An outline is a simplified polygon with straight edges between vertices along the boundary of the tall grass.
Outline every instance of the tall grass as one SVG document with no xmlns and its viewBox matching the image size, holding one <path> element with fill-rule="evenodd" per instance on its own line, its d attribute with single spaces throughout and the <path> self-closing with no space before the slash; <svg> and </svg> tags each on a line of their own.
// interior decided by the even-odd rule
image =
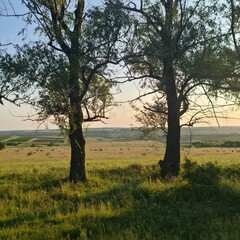
<svg viewBox="0 0 240 240">
<path fill-rule="evenodd" d="M 240 168 L 239 159 L 227 164 L 202 161 L 201 165 L 188 160 L 183 162 L 181 176 L 170 181 L 163 181 L 157 177 L 159 171 L 156 159 L 150 160 L 146 156 L 142 156 L 141 165 L 138 158 L 122 158 L 114 159 L 114 155 L 108 155 L 108 159 L 93 159 L 88 162 L 88 179 L 87 183 L 72 184 L 67 181 L 68 171 L 68 161 L 64 158 L 57 158 L 54 154 L 62 149 L 52 151 L 46 148 L 42 152 L 33 149 L 34 154 L 30 156 L 25 155 L 29 150 L 18 150 L 24 152 L 24 159 L 20 161 L 13 161 L 1 160 L 0 179 L 0 239 L 42 239 L 97 239 L 174 239 L 190 240 L 195 239 L 223 239 L 236 240 L 240 239 Z M 141 153 L 148 151 L 142 148 Z M 42 159 L 37 155 L 42 153 Z M 51 154 L 46 156 L 47 151 Z M 104 146 L 107 151 L 111 151 Z"/>
</svg>

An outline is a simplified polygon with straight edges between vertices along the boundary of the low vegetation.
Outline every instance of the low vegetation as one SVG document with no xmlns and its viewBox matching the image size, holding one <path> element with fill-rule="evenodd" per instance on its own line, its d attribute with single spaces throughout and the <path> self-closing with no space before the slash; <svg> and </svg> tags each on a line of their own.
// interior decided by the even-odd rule
<svg viewBox="0 0 240 240">
<path fill-rule="evenodd" d="M 158 157 L 163 155 L 163 145 L 152 141 L 144 142 L 110 142 L 89 140 L 87 152 L 87 159 L 88 183 L 71 184 L 67 180 L 69 168 L 68 157 L 70 149 L 62 146 L 40 147 L 8 148 L 3 150 L 0 155 L 0 239 L 81 239 L 150 239 L 199 239 L 221 239 L 238 240 L 240 236 L 239 226 L 240 222 L 240 153 L 231 149 L 197 149 L 183 150 L 183 155 L 187 155 L 190 160 L 183 158 L 181 176 L 170 181 L 162 181 L 159 177 Z"/>
<path fill-rule="evenodd" d="M 195 147 L 205 148 L 208 147 L 212 147 L 229 148 L 240 148 L 240 141 L 203 141 L 199 142 L 194 142 L 191 144 Z"/>
<path fill-rule="evenodd" d="M 0 142 L 0 150 L 2 150 L 6 147 L 6 143 L 4 142 Z"/>
</svg>

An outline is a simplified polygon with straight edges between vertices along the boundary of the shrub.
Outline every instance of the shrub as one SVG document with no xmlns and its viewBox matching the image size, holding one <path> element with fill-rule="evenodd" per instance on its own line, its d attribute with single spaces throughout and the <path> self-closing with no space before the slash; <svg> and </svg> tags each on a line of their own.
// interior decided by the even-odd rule
<svg viewBox="0 0 240 240">
<path fill-rule="evenodd" d="M 0 150 L 2 150 L 6 147 L 6 143 L 4 142 L 0 142 Z"/>
<path fill-rule="evenodd" d="M 8 141 L 7 145 L 10 146 L 17 146 L 21 143 L 17 142 L 12 142 Z"/>
<path fill-rule="evenodd" d="M 49 143 L 48 146 L 51 146 L 49 147 L 54 146 L 55 146 L 55 143 L 53 141 Z"/>
<path fill-rule="evenodd" d="M 236 148 L 240 147 L 240 141 L 226 141 L 220 146 L 223 147 L 232 148 L 232 147 Z"/>
<path fill-rule="evenodd" d="M 220 168 L 214 164 L 210 162 L 208 162 L 202 165 L 199 165 L 195 162 L 189 161 L 191 160 L 186 159 L 186 161 L 183 166 L 184 170 L 183 178 L 187 179 L 191 184 L 209 185 L 213 185 L 218 183 L 220 180 Z"/>
</svg>

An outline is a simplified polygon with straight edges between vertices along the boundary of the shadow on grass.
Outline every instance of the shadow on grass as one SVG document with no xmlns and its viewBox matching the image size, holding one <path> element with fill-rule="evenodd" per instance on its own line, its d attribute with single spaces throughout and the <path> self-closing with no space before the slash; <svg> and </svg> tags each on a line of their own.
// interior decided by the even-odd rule
<svg viewBox="0 0 240 240">
<path fill-rule="evenodd" d="M 108 191 L 93 195 L 81 200 L 87 204 L 109 203 L 116 209 L 124 209 L 120 215 L 116 214 L 105 217 L 93 217 L 89 216 L 82 219 L 86 228 L 88 239 L 109 239 L 112 237 L 116 239 L 202 239 L 239 239 L 240 235 L 239 222 L 240 224 L 240 192 L 233 188 L 228 184 L 222 181 L 226 173 L 221 173 L 221 169 L 212 163 L 207 163 L 203 165 L 198 165 L 190 161 L 186 161 L 182 178 L 175 184 L 168 184 L 162 189 L 151 189 L 151 184 L 149 184 L 149 188 L 140 186 L 142 181 L 134 181 L 124 185 L 112 188 Z M 120 174 L 125 174 L 121 171 Z"/>
<path fill-rule="evenodd" d="M 146 167 L 134 164 L 124 168 L 93 170 L 88 173 L 94 182 L 101 178 L 100 188 L 95 191 L 94 184 L 90 181 L 86 183 L 72 186 L 76 191 L 72 194 L 55 190 L 55 193 L 51 193 L 53 188 L 61 188 L 65 180 L 50 174 L 43 174 L 38 177 L 38 187 L 46 189 L 52 200 L 61 203 L 62 210 L 57 210 L 64 214 L 64 208 L 71 207 L 66 210 L 66 214 L 74 213 L 78 211 L 79 206 L 84 206 L 89 209 L 93 209 L 93 213 L 79 218 L 70 216 L 71 230 L 62 232 L 63 238 L 72 239 L 133 239 L 180 239 L 185 240 L 216 239 L 225 239 L 238 240 L 240 235 L 240 189 L 233 187 L 234 181 L 239 181 L 240 173 L 239 167 L 235 166 L 222 169 L 211 163 L 200 165 L 187 160 L 183 167 L 183 175 L 171 182 L 161 182 L 157 177 L 158 171 L 157 166 Z M 1 227 L 8 226 L 14 226 L 26 222 L 30 222 L 34 220 L 31 216 L 27 218 L 17 217 L 0 223 Z M 60 218 L 50 222 L 47 216 L 42 216 L 42 223 L 55 225 L 62 224 L 65 220 Z M 101 206 L 109 208 L 107 214 L 101 211 Z M 78 195 L 77 191 L 87 191 L 87 195 Z M 101 186 L 108 183 L 107 187 Z M 100 213 L 97 212 L 99 208 Z"/>
</svg>

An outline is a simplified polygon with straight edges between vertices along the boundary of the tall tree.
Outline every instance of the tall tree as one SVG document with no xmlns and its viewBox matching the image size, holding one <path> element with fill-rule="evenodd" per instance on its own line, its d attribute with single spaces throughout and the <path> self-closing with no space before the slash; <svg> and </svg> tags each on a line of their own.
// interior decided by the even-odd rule
<svg viewBox="0 0 240 240">
<path fill-rule="evenodd" d="M 177 176 L 180 170 L 180 140 L 181 118 L 190 112 L 192 114 L 187 125 L 191 126 L 198 120 L 196 112 L 192 112 L 198 107 L 198 111 L 204 115 L 210 108 L 213 110 L 213 115 L 217 116 L 215 109 L 213 98 L 227 93 L 230 96 L 238 96 L 240 88 L 234 84 L 239 78 L 239 67 L 235 51 L 231 48 L 229 28 L 225 29 L 221 27 L 221 12 L 222 8 L 221 3 L 214 1 L 210 1 L 198 0 L 194 1 L 180 0 L 165 0 L 145 1 L 141 0 L 129 2 L 124 8 L 133 12 L 135 19 L 134 30 L 129 38 L 129 43 L 126 52 L 133 57 L 128 58 L 127 64 L 131 67 L 129 73 L 131 78 L 143 78 L 141 87 L 151 89 L 142 96 L 145 96 L 153 93 L 157 95 L 158 103 L 148 106 L 148 110 L 158 111 L 163 115 L 162 119 L 167 119 L 167 134 L 165 155 L 163 161 L 160 161 L 162 177 Z M 207 103 L 206 108 L 197 102 L 199 97 L 205 95 Z"/>
<path fill-rule="evenodd" d="M 121 37 L 122 26 L 126 18 L 119 9 L 121 4 L 117 1 L 110 0 L 105 2 L 106 8 L 96 7 L 85 10 L 85 0 L 80 0 L 70 1 L 64 0 L 22 0 L 22 3 L 26 6 L 29 11 L 26 20 L 30 23 L 34 22 L 37 26 L 37 30 L 41 32 L 48 40 L 48 44 L 54 51 L 59 52 L 55 56 L 54 65 L 59 64 L 56 74 L 50 74 L 51 78 L 48 85 L 47 81 L 43 86 L 48 88 L 47 92 L 41 92 L 42 100 L 42 107 L 47 101 L 48 103 L 44 112 L 53 113 L 58 107 L 67 109 L 67 113 L 71 150 L 70 181 L 86 181 L 85 160 L 85 141 L 83 133 L 83 123 L 87 120 L 94 120 L 104 118 L 104 113 L 105 105 L 98 106 L 98 101 L 97 97 L 106 99 L 107 93 L 102 97 L 101 93 L 97 94 L 97 92 L 108 92 L 108 88 L 103 83 L 103 76 L 105 76 L 107 64 L 116 64 L 118 60 L 117 57 L 117 44 Z M 33 62 L 30 65 L 38 64 L 40 66 L 47 67 L 40 58 L 32 57 L 28 60 Z M 91 108 L 91 112 L 86 102 L 92 101 Z M 103 115 L 98 115 L 99 112 L 98 107 L 102 108 L 100 111 Z M 93 117 L 89 114 L 94 113 Z"/>
</svg>

